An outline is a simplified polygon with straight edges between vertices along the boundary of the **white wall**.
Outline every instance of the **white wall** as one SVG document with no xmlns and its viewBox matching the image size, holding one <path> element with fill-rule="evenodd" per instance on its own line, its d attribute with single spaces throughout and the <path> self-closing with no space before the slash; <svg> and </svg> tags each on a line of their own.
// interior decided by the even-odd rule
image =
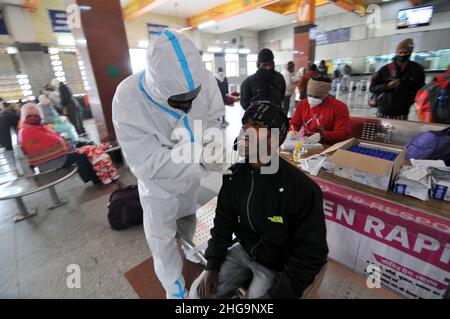
<svg viewBox="0 0 450 319">
<path fill-rule="evenodd" d="M 353 58 L 353 62 L 352 67 L 354 72 L 365 72 L 364 64 L 365 57 L 373 55 L 381 55 L 393 53 L 398 42 L 408 37 L 412 37 L 415 41 L 415 52 L 445 49 L 450 48 L 450 39 L 449 35 L 450 27 L 450 11 L 438 12 L 436 12 L 430 26 L 409 29 L 397 30 L 396 23 L 397 14 L 400 9 L 408 8 L 412 6 L 408 0 L 386 4 L 381 7 L 381 21 L 380 28 L 370 29 L 367 25 L 367 17 L 359 17 L 352 13 L 346 13 L 317 19 L 316 23 L 320 32 L 324 32 L 347 27 L 351 27 L 350 36 L 350 41 L 340 43 L 317 46 L 315 60 L 328 60 L 340 58 Z M 439 11 L 440 4 L 436 7 Z"/>
<path fill-rule="evenodd" d="M 381 55 L 393 53 L 398 42 L 407 37 L 412 37 L 416 43 L 416 52 L 446 49 L 450 49 L 450 1 L 446 0 L 430 1 L 436 5 L 436 11 L 430 26 L 401 30 L 397 30 L 396 25 L 397 12 L 401 9 L 412 7 L 410 1 L 400 1 L 381 5 L 381 27 L 377 29 L 371 29 L 367 27 L 367 17 L 362 17 L 350 12 L 315 19 L 319 32 L 323 32 L 350 27 L 350 41 L 333 44 L 316 46 L 316 60 L 328 60 L 342 58 L 352 58 L 353 62 L 352 67 L 355 72 L 365 72 L 364 62 L 367 55 Z M 277 59 L 277 64 L 286 62 L 293 49 L 294 24 L 260 32 L 259 37 L 260 47 L 267 47 L 273 50 Z"/>
</svg>

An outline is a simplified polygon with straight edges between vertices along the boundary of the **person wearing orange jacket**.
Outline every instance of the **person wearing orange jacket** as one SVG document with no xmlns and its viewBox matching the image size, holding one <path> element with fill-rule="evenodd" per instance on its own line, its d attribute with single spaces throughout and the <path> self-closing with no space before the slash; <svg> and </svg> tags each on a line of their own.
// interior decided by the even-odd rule
<svg viewBox="0 0 450 319">
<path fill-rule="evenodd" d="M 300 137 L 306 137 L 303 142 L 306 144 L 322 143 L 331 145 L 349 138 L 351 129 L 350 126 L 350 118 L 348 106 L 344 103 L 329 95 L 331 87 L 331 79 L 324 77 L 317 77 L 309 80 L 307 88 L 307 99 L 303 99 L 297 106 L 295 113 L 290 124 L 290 131 L 288 135 L 288 139 L 297 139 Z"/>
</svg>

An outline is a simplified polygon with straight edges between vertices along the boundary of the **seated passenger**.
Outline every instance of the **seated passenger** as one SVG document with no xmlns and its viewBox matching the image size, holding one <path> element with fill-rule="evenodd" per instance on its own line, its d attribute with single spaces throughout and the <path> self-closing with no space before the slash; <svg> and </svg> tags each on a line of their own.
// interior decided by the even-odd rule
<svg viewBox="0 0 450 319">
<path fill-rule="evenodd" d="M 57 119 L 59 115 L 57 111 L 54 107 L 50 100 L 49 100 L 47 96 L 43 95 L 40 95 L 38 99 L 39 100 L 39 104 L 38 105 L 41 109 L 43 116 L 43 123 L 48 124 L 54 124 Z"/>
<path fill-rule="evenodd" d="M 206 270 L 194 281 L 190 293 L 190 298 L 231 298 L 239 287 L 248 287 L 245 298 L 300 298 L 326 263 L 328 250 L 321 188 L 299 170 L 275 154 L 279 160 L 278 170 L 273 174 L 264 174 L 261 158 L 265 148 L 269 153 L 272 146 L 281 144 L 287 135 L 288 119 L 280 108 L 269 102 L 254 102 L 246 111 L 242 120 L 245 139 L 242 149 L 246 160 L 231 167 L 232 175 L 223 175 L 223 184 L 219 194 L 214 225 L 205 255 L 207 262 Z M 248 139 L 252 130 L 258 132 L 257 149 L 253 151 Z M 279 140 L 273 141 L 270 131 L 273 127 L 279 129 Z M 267 138 L 263 138 L 264 132 L 262 128 L 268 128 Z M 237 243 L 233 245 L 232 235 L 236 235 Z M 250 163 L 253 156 L 257 158 L 256 163 Z"/>
<path fill-rule="evenodd" d="M 0 108 L 0 146 L 4 147 L 9 151 L 13 150 L 11 137 L 10 130 L 11 128 L 16 129 L 19 119 L 18 113 L 13 104 L 6 102 L 1 102 L 2 106 Z"/>
<path fill-rule="evenodd" d="M 291 121 L 290 132 L 287 139 L 294 139 L 299 136 L 306 136 L 305 143 L 309 144 L 322 143 L 331 145 L 349 138 L 351 129 L 350 126 L 350 119 L 349 110 L 346 104 L 329 95 L 331 87 L 331 79 L 323 77 L 317 77 L 312 79 L 308 82 L 307 93 L 308 98 L 303 100 L 298 104 L 294 115 Z"/>
<path fill-rule="evenodd" d="M 68 167 L 74 165 L 78 165 L 78 172 L 82 180 L 86 183 L 91 181 L 95 184 L 101 183 L 88 159 L 85 155 L 79 154 L 71 153 L 71 145 L 64 140 L 59 134 L 52 130 L 41 124 L 41 116 L 39 108 L 35 103 L 28 103 L 21 108 L 21 121 L 19 133 L 19 142 L 31 166 L 39 168 L 41 172 L 64 167 Z"/>
</svg>

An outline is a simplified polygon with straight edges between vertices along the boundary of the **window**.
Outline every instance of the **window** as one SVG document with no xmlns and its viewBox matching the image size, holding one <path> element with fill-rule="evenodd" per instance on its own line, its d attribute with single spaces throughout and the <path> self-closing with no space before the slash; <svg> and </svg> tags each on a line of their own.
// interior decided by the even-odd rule
<svg viewBox="0 0 450 319">
<path fill-rule="evenodd" d="M 226 54 L 225 56 L 226 70 L 226 76 L 229 77 L 239 77 L 239 55 L 237 54 Z"/>
<path fill-rule="evenodd" d="M 139 72 L 145 69 L 146 65 L 147 58 L 146 57 L 146 49 L 131 49 L 129 50 L 131 63 L 132 68 L 132 72 L 135 73 Z"/>
<path fill-rule="evenodd" d="M 214 54 L 208 53 L 203 53 L 202 58 L 204 65 L 205 69 L 213 73 L 214 73 Z"/>
<path fill-rule="evenodd" d="M 250 54 L 248 55 L 247 56 L 247 75 L 251 75 L 255 73 L 256 73 L 257 69 L 257 64 L 256 66 L 257 60 L 257 54 Z"/>
</svg>

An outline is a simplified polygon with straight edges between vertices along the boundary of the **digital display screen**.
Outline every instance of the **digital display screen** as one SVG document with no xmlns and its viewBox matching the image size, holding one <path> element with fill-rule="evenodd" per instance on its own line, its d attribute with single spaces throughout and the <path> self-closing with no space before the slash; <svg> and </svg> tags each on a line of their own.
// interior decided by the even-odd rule
<svg viewBox="0 0 450 319">
<path fill-rule="evenodd" d="M 434 6 L 425 6 L 419 7 L 400 10 L 398 14 L 397 21 L 397 28 L 400 29 L 417 27 L 430 25 L 433 16 Z"/>
</svg>

